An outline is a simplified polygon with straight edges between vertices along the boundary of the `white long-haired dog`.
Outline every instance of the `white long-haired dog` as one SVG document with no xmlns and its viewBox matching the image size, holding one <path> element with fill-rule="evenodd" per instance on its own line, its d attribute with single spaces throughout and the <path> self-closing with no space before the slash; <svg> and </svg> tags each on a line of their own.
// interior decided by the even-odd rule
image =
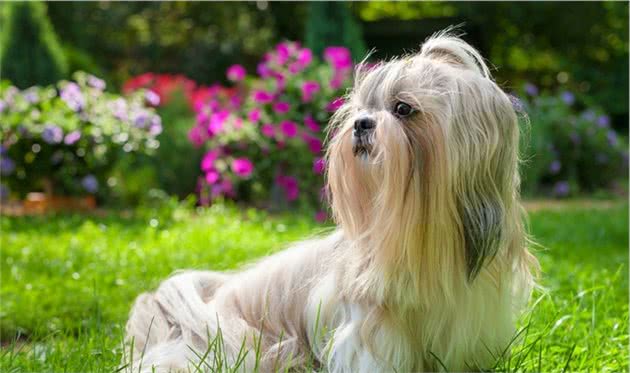
<svg viewBox="0 0 630 373">
<path fill-rule="evenodd" d="M 243 371 L 314 367 L 336 372 L 468 370 L 489 367 L 506 348 L 515 332 L 515 319 L 529 299 L 537 260 L 528 252 L 519 193 L 517 117 L 508 96 L 496 85 L 478 51 L 455 36 L 442 32 L 423 43 L 420 53 L 357 71 L 355 85 L 344 104 L 333 117 L 327 154 L 328 180 L 332 211 L 339 228 L 327 237 L 306 241 L 269 257 L 238 273 L 190 271 L 179 273 L 163 282 L 157 291 L 138 297 L 127 325 L 127 339 L 133 342 L 135 368 L 140 364 L 147 371 L 185 370 L 191 363 L 203 370 L 216 356 L 204 353 L 219 330 L 226 365 L 238 363 Z"/>
</svg>

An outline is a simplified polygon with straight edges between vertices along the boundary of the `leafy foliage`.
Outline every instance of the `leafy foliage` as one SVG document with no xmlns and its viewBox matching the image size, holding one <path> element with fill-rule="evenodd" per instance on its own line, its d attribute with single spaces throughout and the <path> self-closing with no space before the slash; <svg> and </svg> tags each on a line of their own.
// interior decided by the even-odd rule
<svg viewBox="0 0 630 373">
<path fill-rule="evenodd" d="M 67 61 L 49 21 L 46 12 L 46 5 L 41 2 L 33 1 L 5 4 L 3 10 L 8 13 L 3 16 L 5 24 L 0 35 L 0 75 L 4 79 L 9 79 L 18 87 L 25 88 L 38 84 L 50 84 L 67 77 L 68 69 Z"/>
</svg>

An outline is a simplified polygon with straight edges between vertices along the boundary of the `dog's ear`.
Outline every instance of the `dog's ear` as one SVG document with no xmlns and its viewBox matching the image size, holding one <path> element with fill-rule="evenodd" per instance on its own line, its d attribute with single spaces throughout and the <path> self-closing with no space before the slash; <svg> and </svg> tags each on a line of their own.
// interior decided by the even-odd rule
<svg viewBox="0 0 630 373">
<path fill-rule="evenodd" d="M 472 191 L 458 200 L 458 206 L 464 243 L 467 274 L 470 281 L 474 280 L 484 265 L 492 260 L 496 255 L 500 247 L 504 214 L 504 210 L 499 199 L 497 199 L 482 195 L 483 192 Z"/>
<path fill-rule="evenodd" d="M 438 59 L 459 67 L 479 72 L 483 76 L 487 78 L 491 78 L 491 74 L 483 58 L 477 50 L 460 38 L 458 34 L 455 34 L 452 27 L 435 34 L 425 41 L 422 45 L 420 56 L 429 58 Z"/>
</svg>

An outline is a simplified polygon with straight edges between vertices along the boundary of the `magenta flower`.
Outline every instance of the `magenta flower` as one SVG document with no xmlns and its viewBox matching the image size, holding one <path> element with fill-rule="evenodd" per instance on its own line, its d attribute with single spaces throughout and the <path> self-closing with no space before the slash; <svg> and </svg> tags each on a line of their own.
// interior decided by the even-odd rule
<svg viewBox="0 0 630 373">
<path fill-rule="evenodd" d="M 299 51 L 297 58 L 297 63 L 304 68 L 308 66 L 312 61 L 313 58 L 311 49 L 305 48 L 304 48 Z"/>
<path fill-rule="evenodd" d="M 275 129 L 273 125 L 271 124 L 265 124 L 261 126 L 261 133 L 266 137 L 267 137 L 271 138 L 275 136 Z"/>
<path fill-rule="evenodd" d="M 306 135 L 308 136 L 305 136 L 304 140 L 308 146 L 310 151 L 314 154 L 318 154 L 321 152 L 322 148 L 322 143 L 318 138 L 311 136 Z"/>
<path fill-rule="evenodd" d="M 210 117 L 208 128 L 208 132 L 211 134 L 215 134 L 220 132 L 223 128 L 225 122 L 228 118 L 230 116 L 230 112 L 226 110 L 222 110 L 212 114 Z"/>
<path fill-rule="evenodd" d="M 278 114 L 283 114 L 287 113 L 290 109 L 290 104 L 287 102 L 275 102 L 273 106 L 273 110 Z"/>
<path fill-rule="evenodd" d="M 339 97 L 330 102 L 327 106 L 326 109 L 328 112 L 333 112 L 337 110 L 343 105 L 345 101 L 344 98 L 340 97 Z"/>
<path fill-rule="evenodd" d="M 322 223 L 326 221 L 328 217 L 326 212 L 324 211 L 318 211 L 315 215 L 315 219 L 317 222 Z"/>
<path fill-rule="evenodd" d="M 280 124 L 280 128 L 283 134 L 288 138 L 292 138 L 296 136 L 298 131 L 298 127 L 296 123 L 291 121 L 284 121 Z"/>
<path fill-rule="evenodd" d="M 316 174 L 322 174 L 325 169 L 325 160 L 322 158 L 315 158 L 313 164 L 313 172 Z"/>
<path fill-rule="evenodd" d="M 255 108 L 248 113 L 248 120 L 255 123 L 259 121 L 261 116 L 261 110 L 257 108 Z"/>
<path fill-rule="evenodd" d="M 279 65 L 283 65 L 288 61 L 290 54 L 289 44 L 282 42 L 284 43 L 279 43 L 276 48 L 276 60 L 275 62 Z"/>
<path fill-rule="evenodd" d="M 243 178 L 247 178 L 252 174 L 253 170 L 253 165 L 251 161 L 244 157 L 242 158 L 237 158 L 233 160 L 231 167 L 235 174 Z"/>
<path fill-rule="evenodd" d="M 270 103 L 273 99 L 273 95 L 268 92 L 262 90 L 258 90 L 254 92 L 254 99 L 257 103 L 261 104 L 265 104 Z"/>
<path fill-rule="evenodd" d="M 235 82 L 237 82 L 243 80 L 246 74 L 246 70 L 243 66 L 238 64 L 234 64 L 227 69 L 227 76 L 228 80 Z"/>
<path fill-rule="evenodd" d="M 318 132 L 320 129 L 319 124 L 314 120 L 310 114 L 304 117 L 304 123 L 307 128 L 313 132 Z"/>
<path fill-rule="evenodd" d="M 302 102 L 306 103 L 311 101 L 313 99 L 313 95 L 316 93 L 320 90 L 320 86 L 318 82 L 314 81 L 306 81 L 302 84 L 301 88 L 302 98 Z"/>
<path fill-rule="evenodd" d="M 209 151 L 203 156 L 201 163 L 201 168 L 204 172 L 208 172 L 214 169 L 214 163 L 217 158 L 218 158 L 219 154 L 219 150 L 218 149 L 214 149 Z"/>
<path fill-rule="evenodd" d="M 198 147 L 202 145 L 206 139 L 203 128 L 199 126 L 194 126 L 189 130 L 188 134 L 188 138 L 191 143 L 196 147 Z"/>
<path fill-rule="evenodd" d="M 271 69 L 268 67 L 266 63 L 263 62 L 257 65 L 257 72 L 259 76 L 263 78 L 267 78 L 269 77 L 271 73 Z"/>
<path fill-rule="evenodd" d="M 296 200 L 299 196 L 299 188 L 298 183 L 296 178 L 289 176 L 279 175 L 276 179 L 276 183 L 284 190 L 286 199 L 290 202 Z"/>
<path fill-rule="evenodd" d="M 348 70 L 352 68 L 352 61 L 350 51 L 344 47 L 333 46 L 327 47 L 324 51 L 324 59 L 332 65 L 335 70 Z"/>
<path fill-rule="evenodd" d="M 206 182 L 211 185 L 216 183 L 219 179 L 220 177 L 219 173 L 216 170 L 212 169 L 206 173 L 205 178 Z"/>
</svg>

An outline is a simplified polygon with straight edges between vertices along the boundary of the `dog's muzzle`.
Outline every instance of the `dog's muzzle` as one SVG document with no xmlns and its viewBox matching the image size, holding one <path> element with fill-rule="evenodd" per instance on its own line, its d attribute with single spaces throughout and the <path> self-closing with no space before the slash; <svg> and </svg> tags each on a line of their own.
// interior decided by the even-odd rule
<svg viewBox="0 0 630 373">
<path fill-rule="evenodd" d="M 365 116 L 355 120 L 354 124 L 352 141 L 353 151 L 354 156 L 368 156 L 372 148 L 372 144 L 374 129 L 376 125 L 375 120 L 369 117 Z"/>
</svg>

